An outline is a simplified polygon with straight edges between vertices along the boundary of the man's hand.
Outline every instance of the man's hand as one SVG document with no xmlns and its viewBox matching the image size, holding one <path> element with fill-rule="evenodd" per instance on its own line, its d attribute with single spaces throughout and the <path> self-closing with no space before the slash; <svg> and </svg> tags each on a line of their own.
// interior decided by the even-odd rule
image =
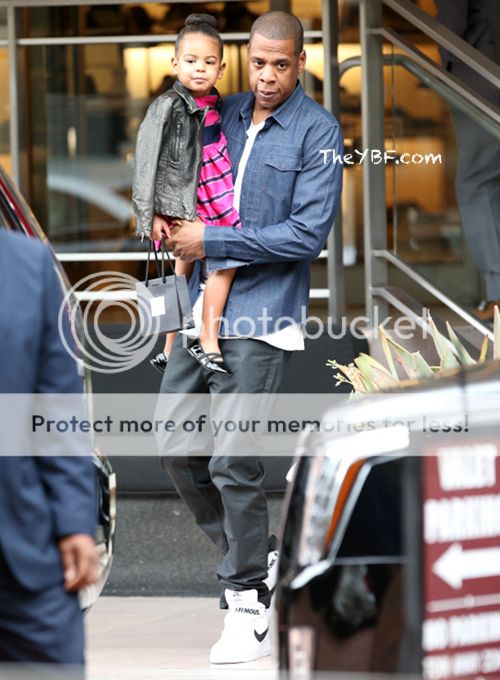
<svg viewBox="0 0 500 680">
<path fill-rule="evenodd" d="M 98 558 L 94 539 L 90 536 L 85 534 L 75 534 L 62 538 L 59 542 L 59 548 L 61 556 L 64 573 L 64 586 L 67 591 L 75 591 L 95 582 L 97 579 L 97 574 Z"/>
<path fill-rule="evenodd" d="M 152 230 L 151 235 L 151 239 L 159 241 L 163 237 L 168 235 L 170 231 L 170 225 L 168 220 L 164 217 L 160 215 L 155 214 L 153 218 Z"/>
<path fill-rule="evenodd" d="M 181 220 L 177 219 L 173 220 L 174 227 L 170 232 L 170 234 L 166 241 L 168 249 L 177 257 L 183 260 L 190 262 L 197 259 L 201 259 L 205 256 L 204 249 L 204 233 L 205 225 L 198 217 L 193 221 Z"/>
</svg>

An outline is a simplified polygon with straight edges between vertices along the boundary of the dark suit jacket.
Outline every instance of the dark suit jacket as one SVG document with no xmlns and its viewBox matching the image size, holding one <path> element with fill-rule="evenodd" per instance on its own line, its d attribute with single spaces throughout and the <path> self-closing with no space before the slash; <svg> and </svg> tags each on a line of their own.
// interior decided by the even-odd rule
<svg viewBox="0 0 500 680">
<path fill-rule="evenodd" d="M 76 533 L 94 534 L 96 525 L 96 487 L 95 468 L 89 455 L 72 455 L 84 452 L 90 454 L 90 440 L 75 437 L 74 450 L 68 451 L 69 456 L 0 456 L 0 555 L 20 585 L 31 591 L 38 591 L 62 581 L 63 576 L 57 542 L 60 537 Z M 78 374 L 75 362 L 62 343 L 58 327 L 58 314 L 62 299 L 61 285 L 55 270 L 53 257 L 48 248 L 37 241 L 0 229 L 0 393 L 32 394 L 43 393 L 82 393 L 82 379 Z M 24 408 L 24 403 L 19 406 L 13 396 L 12 402 L 16 409 Z M 67 326 L 64 333 L 70 338 Z M 26 432 L 17 432 L 21 438 Z"/>
<path fill-rule="evenodd" d="M 437 19 L 456 34 L 493 61 L 500 65 L 500 5 L 499 0 L 435 0 L 437 11 Z M 458 57 L 453 55 L 446 50 L 439 49 L 444 67 L 498 106 L 498 100 L 494 87 L 461 62 Z"/>
</svg>

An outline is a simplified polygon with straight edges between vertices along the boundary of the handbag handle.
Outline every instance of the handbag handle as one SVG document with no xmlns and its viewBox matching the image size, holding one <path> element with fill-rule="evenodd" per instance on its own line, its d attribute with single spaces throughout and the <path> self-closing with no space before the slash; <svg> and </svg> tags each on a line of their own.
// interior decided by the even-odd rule
<svg viewBox="0 0 500 680">
<path fill-rule="evenodd" d="M 164 256 L 166 253 L 170 267 L 171 273 L 175 276 L 175 266 L 172 260 L 168 250 L 166 246 L 166 241 L 164 236 L 161 240 L 162 262 L 162 278 L 163 284 L 165 281 L 165 261 Z"/>
<path fill-rule="evenodd" d="M 162 279 L 163 284 L 166 280 L 165 271 L 165 254 L 166 252 L 172 274 L 175 274 L 175 268 L 168 250 L 165 244 L 165 238 L 162 236 L 161 243 L 161 268 L 160 266 L 160 262 L 158 258 L 158 253 L 155 246 L 154 248 L 152 239 L 148 239 L 148 254 L 147 259 L 145 280 L 144 282 L 146 287 L 148 287 L 149 281 L 149 270 L 151 254 L 151 249 L 153 248 L 157 272 L 157 277 Z"/>
</svg>

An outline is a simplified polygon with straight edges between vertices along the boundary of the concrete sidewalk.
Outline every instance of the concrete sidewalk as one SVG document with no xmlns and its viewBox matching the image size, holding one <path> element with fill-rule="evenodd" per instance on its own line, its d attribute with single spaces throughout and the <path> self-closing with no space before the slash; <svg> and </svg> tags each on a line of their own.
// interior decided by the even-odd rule
<svg viewBox="0 0 500 680">
<path fill-rule="evenodd" d="M 218 609 L 218 601 L 214 598 L 203 598 L 101 597 L 86 618 L 88 680 L 195 680 L 276 680 L 275 660 L 267 657 L 251 663 L 220 666 L 211 666 L 208 661 L 209 648 L 218 638 L 223 626 L 224 612 Z"/>
</svg>

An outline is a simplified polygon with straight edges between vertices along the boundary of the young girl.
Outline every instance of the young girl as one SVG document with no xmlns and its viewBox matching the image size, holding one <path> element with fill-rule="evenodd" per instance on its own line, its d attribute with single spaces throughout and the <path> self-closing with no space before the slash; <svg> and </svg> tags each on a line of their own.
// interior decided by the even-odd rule
<svg viewBox="0 0 500 680">
<path fill-rule="evenodd" d="M 133 196 L 139 236 L 168 233 L 173 218 L 192 220 L 197 214 L 206 223 L 222 226 L 241 227 L 239 216 L 233 205 L 233 182 L 226 140 L 220 126 L 220 98 L 214 86 L 224 73 L 225 65 L 222 61 L 223 43 L 215 28 L 216 24 L 214 17 L 204 14 L 193 14 L 188 16 L 176 42 L 175 56 L 172 62 L 177 79 L 172 88 L 155 100 L 149 109 L 139 131 L 136 149 Z M 223 360 L 218 341 L 220 320 L 235 274 L 228 261 L 226 268 L 208 273 L 204 294 L 199 342 L 188 347 L 188 351 L 207 371 L 228 374 L 230 370 Z M 149 361 L 153 366 L 164 372 L 176 333 L 167 333 L 164 351 Z M 189 280 L 194 264 L 178 260 L 175 267 L 177 275 L 184 274 Z"/>
</svg>

